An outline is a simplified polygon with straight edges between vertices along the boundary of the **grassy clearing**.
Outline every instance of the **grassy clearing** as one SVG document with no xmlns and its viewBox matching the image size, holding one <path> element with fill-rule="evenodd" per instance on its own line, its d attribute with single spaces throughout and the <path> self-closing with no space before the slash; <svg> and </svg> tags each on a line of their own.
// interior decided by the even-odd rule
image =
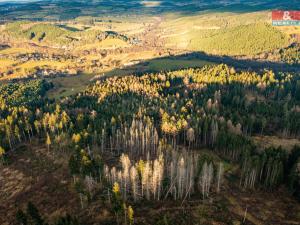
<svg viewBox="0 0 300 225">
<path fill-rule="evenodd" d="M 153 61 L 152 59 L 148 65 L 148 69 L 151 71 L 159 72 L 160 71 L 176 70 L 181 69 L 197 67 L 202 67 L 205 65 L 211 65 L 212 63 L 207 61 L 194 59 L 178 59 L 180 60 L 174 59 L 154 59 Z"/>
<path fill-rule="evenodd" d="M 91 74 L 80 74 L 80 75 L 64 77 L 57 77 L 50 80 L 54 84 L 54 88 L 49 91 L 48 90 L 47 97 L 57 99 L 75 94 L 79 92 L 83 91 L 90 82 L 90 80 L 95 75 Z"/>
<path fill-rule="evenodd" d="M 128 44 L 128 43 L 123 40 L 114 38 L 110 39 L 111 38 L 107 39 L 106 39 L 100 42 L 99 47 L 102 48 L 121 48 L 130 46 Z"/>
<path fill-rule="evenodd" d="M 30 60 L 26 62 L 22 63 L 18 62 L 14 60 L 4 59 L 0 59 L 0 68 L 4 71 L 11 69 L 12 73 L 8 76 L 1 77 L 0 80 L 4 80 L 8 78 L 11 79 L 25 77 L 29 74 L 33 74 L 37 72 L 37 68 L 45 68 L 53 70 L 62 71 L 63 71 L 69 67 L 70 67 L 74 66 L 72 62 L 70 61 L 58 62 L 60 61 L 52 61 L 44 60 L 36 61 Z"/>
<path fill-rule="evenodd" d="M 32 49 L 28 48 L 19 48 L 11 47 L 13 48 L 8 48 L 1 50 L 0 51 L 0 55 L 18 54 L 23 54 L 32 53 L 36 52 Z"/>
<path fill-rule="evenodd" d="M 279 26 L 275 28 L 279 30 L 280 30 L 280 31 L 289 35 L 296 34 L 300 35 L 300 27 L 298 26 Z"/>
<path fill-rule="evenodd" d="M 271 146 L 277 147 L 281 146 L 289 151 L 296 145 L 300 145 L 300 140 L 296 139 L 293 139 L 281 138 L 277 136 L 255 136 L 253 137 L 252 137 L 255 143 L 256 144 L 261 148 L 263 149 L 269 147 L 273 147 Z"/>
<path fill-rule="evenodd" d="M 128 34 L 133 34 L 141 32 L 143 32 L 145 27 L 142 23 L 138 23 L 135 21 L 127 21 L 126 19 L 124 20 L 119 19 L 117 20 L 111 18 L 109 19 L 104 19 L 106 18 L 98 20 L 102 22 L 95 22 L 95 28 L 100 30 L 103 31 L 114 31 L 119 33 Z"/>
<path fill-rule="evenodd" d="M 8 67 L 10 67 L 17 63 L 17 61 L 9 59 L 0 59 L 0 70 L 1 70 L 3 71 L 8 69 Z"/>
<path fill-rule="evenodd" d="M 163 58 L 161 59 L 157 58 L 159 59 L 155 59 L 144 62 L 139 63 L 139 64 L 121 69 L 114 69 L 103 74 L 106 76 L 122 76 L 126 75 L 139 73 L 144 72 L 154 72 L 169 71 L 181 69 L 191 68 L 202 67 L 206 65 L 210 65 L 214 64 L 212 62 L 196 59 L 190 59 L 186 58 L 180 59 L 167 59 Z"/>
<path fill-rule="evenodd" d="M 93 49 L 111 49 L 120 48 L 129 47 L 129 44 L 123 40 L 115 38 L 108 38 L 110 39 L 106 39 L 100 42 L 78 46 L 79 47 L 75 48 L 75 51 L 79 51 Z"/>
<path fill-rule="evenodd" d="M 57 69 L 62 69 L 64 68 L 72 62 L 65 61 L 67 62 L 52 61 L 42 60 L 39 61 L 28 61 L 22 64 L 17 68 L 21 69 L 25 69 L 28 70 L 32 69 L 36 67 L 43 67 Z"/>
</svg>

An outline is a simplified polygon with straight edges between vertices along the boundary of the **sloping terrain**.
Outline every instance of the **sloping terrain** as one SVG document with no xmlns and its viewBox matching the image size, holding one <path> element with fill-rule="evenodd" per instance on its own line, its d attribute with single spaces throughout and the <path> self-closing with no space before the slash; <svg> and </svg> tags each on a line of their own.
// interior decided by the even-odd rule
<svg viewBox="0 0 300 225">
<path fill-rule="evenodd" d="M 1 204 L 0 211 L 0 223 L 6 225 L 14 223 L 16 213 L 19 208 L 24 209 L 29 201 L 34 202 L 40 212 L 49 222 L 53 222 L 60 216 L 67 214 L 76 215 L 83 225 L 92 224 L 114 224 L 113 220 L 113 216 L 108 210 L 107 202 L 101 200 L 102 196 L 81 208 L 79 196 L 74 189 L 73 179 L 68 172 L 68 153 L 50 152 L 35 140 L 33 142 L 19 147 L 15 152 L 11 153 L 10 161 L 9 165 L 0 170 L 0 201 L 5 204 Z M 282 190 L 271 193 L 256 191 L 252 193 L 241 191 L 238 186 L 230 184 L 228 181 L 232 179 L 229 174 L 221 195 L 212 195 L 209 200 L 201 200 L 197 197 L 188 201 L 184 204 L 180 201 L 149 202 L 145 201 L 136 205 L 135 210 L 135 224 L 143 224 L 147 225 L 160 224 L 224 224 L 225 221 L 232 224 L 241 224 L 247 211 L 245 224 L 258 225 L 272 225 L 276 224 L 285 225 L 297 225 L 300 218 L 300 206 Z M 235 171 L 233 166 L 231 172 Z"/>
</svg>

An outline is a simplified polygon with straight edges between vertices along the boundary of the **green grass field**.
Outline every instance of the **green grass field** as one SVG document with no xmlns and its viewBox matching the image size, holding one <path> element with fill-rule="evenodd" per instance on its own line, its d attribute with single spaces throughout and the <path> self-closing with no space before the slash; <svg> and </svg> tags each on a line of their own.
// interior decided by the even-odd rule
<svg viewBox="0 0 300 225">
<path fill-rule="evenodd" d="M 194 67 L 203 67 L 201 66 L 212 64 L 211 62 L 201 60 L 193 59 L 153 59 L 155 60 L 151 60 L 147 66 L 150 71 L 158 72 L 163 71 L 169 71 Z"/>
<path fill-rule="evenodd" d="M 69 96 L 77 93 L 83 91 L 90 82 L 90 79 L 94 77 L 94 75 L 92 74 L 87 74 L 83 73 L 85 74 L 75 75 L 77 76 L 60 77 L 52 78 L 51 81 L 54 85 L 54 88 L 49 91 L 48 91 L 47 95 L 49 98 L 60 99 L 58 98 Z"/>
<path fill-rule="evenodd" d="M 16 62 L 15 60 L 7 59 L 3 58 L 5 59 L 0 59 L 0 70 L 3 70 L 4 71 L 9 67 L 13 66 Z"/>
<path fill-rule="evenodd" d="M 1 50 L 0 51 L 0 55 L 8 55 L 21 54 L 26 54 L 35 52 L 31 49 L 25 48 L 18 48 L 12 47 L 14 48 L 8 48 Z"/>
<path fill-rule="evenodd" d="M 153 59 L 133 66 L 122 68 L 124 69 L 115 69 L 104 73 L 104 76 L 122 76 L 144 72 L 152 72 L 171 71 L 181 69 L 200 67 L 202 67 L 206 65 L 211 65 L 214 63 L 207 61 L 192 58 L 185 57 L 177 59 L 167 58 L 161 58 Z"/>
</svg>

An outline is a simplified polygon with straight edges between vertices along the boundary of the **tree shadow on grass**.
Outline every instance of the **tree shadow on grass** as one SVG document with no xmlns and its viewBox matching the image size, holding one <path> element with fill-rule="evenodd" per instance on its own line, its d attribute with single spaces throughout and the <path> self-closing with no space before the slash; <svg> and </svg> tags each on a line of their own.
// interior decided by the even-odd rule
<svg viewBox="0 0 300 225">
<path fill-rule="evenodd" d="M 139 61 L 132 65 L 114 69 L 104 74 L 104 77 L 117 76 L 127 75 L 132 74 L 140 75 L 144 73 L 154 73 L 162 71 L 170 71 L 183 69 L 190 68 L 196 68 L 201 67 L 205 65 L 216 64 L 220 64 L 224 63 L 238 70 L 246 70 L 251 71 L 260 72 L 266 69 L 271 70 L 275 72 L 300 72 L 300 64 L 291 65 L 287 63 L 281 62 L 275 62 L 258 60 L 246 59 L 240 59 L 235 57 L 229 56 L 210 55 L 203 52 L 194 52 L 173 56 L 169 56 L 157 58 L 152 59 L 143 61 Z"/>
</svg>

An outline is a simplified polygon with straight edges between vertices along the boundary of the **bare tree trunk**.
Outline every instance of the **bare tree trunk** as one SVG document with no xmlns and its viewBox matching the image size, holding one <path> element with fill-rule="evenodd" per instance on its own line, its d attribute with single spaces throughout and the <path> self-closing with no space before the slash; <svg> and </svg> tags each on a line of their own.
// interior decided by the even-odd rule
<svg viewBox="0 0 300 225">
<path fill-rule="evenodd" d="M 247 214 L 247 206 L 244 213 L 243 224 L 244 224 L 246 220 Z"/>
</svg>

